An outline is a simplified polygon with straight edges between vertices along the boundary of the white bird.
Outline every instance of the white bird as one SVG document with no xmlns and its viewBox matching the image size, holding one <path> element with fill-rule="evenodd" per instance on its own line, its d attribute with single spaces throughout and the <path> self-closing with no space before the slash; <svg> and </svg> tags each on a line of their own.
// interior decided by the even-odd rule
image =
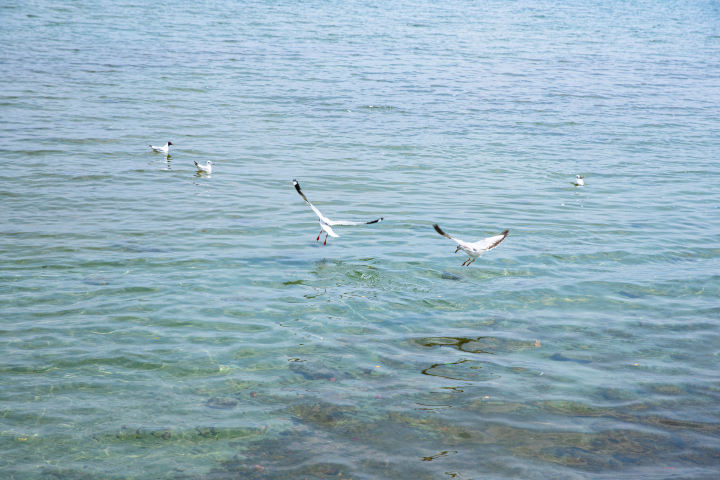
<svg viewBox="0 0 720 480">
<path fill-rule="evenodd" d="M 584 177 L 577 175 L 576 176 L 576 182 L 570 182 L 572 183 L 576 186 L 584 186 L 584 180 L 583 182 Z"/>
<path fill-rule="evenodd" d="M 351 226 L 376 223 L 383 220 L 384 217 L 372 221 L 366 222 L 333 221 L 323 216 L 321 212 L 313 205 L 309 202 L 301 190 L 298 182 L 294 178 L 293 183 L 297 191 L 300 195 L 316 214 L 319 218 L 319 222 L 321 227 L 321 231 L 316 240 L 318 241 L 323 231 L 326 232 L 326 237 L 324 245 L 326 245 L 328 235 L 334 237 L 339 237 L 332 229 L 331 226 Z"/>
<path fill-rule="evenodd" d="M 458 246 L 455 253 L 462 249 L 470 257 L 461 266 L 468 266 L 484 253 L 496 247 L 506 238 L 509 233 L 509 230 L 505 230 L 500 234 L 495 236 L 489 237 L 474 243 L 466 242 L 452 237 L 445 233 L 437 224 L 433 224 L 434 229 L 441 235 L 456 242 Z"/>
<path fill-rule="evenodd" d="M 168 143 L 164 146 L 160 147 L 161 146 L 153 146 L 149 144 L 148 145 L 150 148 L 157 152 L 168 154 L 169 150 L 169 146 L 173 145 L 173 143 L 171 142 L 166 142 Z"/>
<path fill-rule="evenodd" d="M 211 173 L 212 169 L 212 165 L 214 165 L 214 163 L 210 161 L 207 161 L 207 165 L 205 166 L 199 165 L 195 160 L 194 163 L 198 169 L 209 174 Z"/>
</svg>

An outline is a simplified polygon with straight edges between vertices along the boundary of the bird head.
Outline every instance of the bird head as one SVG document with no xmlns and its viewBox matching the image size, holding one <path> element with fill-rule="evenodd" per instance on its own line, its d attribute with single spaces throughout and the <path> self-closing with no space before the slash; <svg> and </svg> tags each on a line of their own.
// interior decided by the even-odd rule
<svg viewBox="0 0 720 480">
<path fill-rule="evenodd" d="M 210 161 L 208 161 L 208 164 L 213 165 L 214 165 L 214 163 Z"/>
<path fill-rule="evenodd" d="M 460 249 L 462 247 L 458 246 L 456 249 L 455 253 L 457 253 Z"/>
<path fill-rule="evenodd" d="M 168 142 L 168 145 L 175 145 L 171 142 Z"/>
</svg>

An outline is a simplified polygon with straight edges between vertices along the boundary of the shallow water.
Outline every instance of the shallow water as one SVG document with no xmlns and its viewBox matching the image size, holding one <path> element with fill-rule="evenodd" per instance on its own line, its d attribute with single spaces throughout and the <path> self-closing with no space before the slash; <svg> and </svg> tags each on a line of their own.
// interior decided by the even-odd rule
<svg viewBox="0 0 720 480">
<path fill-rule="evenodd" d="M 717 153 L 720 149 L 720 8 L 713 2 L 489 2 L 402 3 L 342 2 L 166 2 L 159 6 L 40 2 L 3 4 L 0 59 L 0 163 L 3 167 L 0 258 L 0 468 L 5 478 L 358 478 L 608 479 L 717 478 L 720 473 L 719 204 Z M 510 229 L 507 240 L 467 268 L 453 243 L 433 232 L 435 222 L 460 239 L 474 240 Z M 330 219 L 386 220 L 364 227 L 339 227 L 324 247 L 316 218 L 292 187 L 296 177 L 310 200 Z M 145 147 L 173 141 L 168 159 Z M 197 174 L 192 161 L 215 163 L 212 175 Z M 572 186 L 575 174 L 585 175 L 586 187 Z"/>
</svg>

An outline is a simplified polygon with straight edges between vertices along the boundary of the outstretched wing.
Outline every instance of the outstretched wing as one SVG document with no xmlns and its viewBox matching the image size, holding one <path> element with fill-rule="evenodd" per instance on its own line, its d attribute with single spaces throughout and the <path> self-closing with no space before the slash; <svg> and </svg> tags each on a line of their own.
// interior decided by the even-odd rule
<svg viewBox="0 0 720 480">
<path fill-rule="evenodd" d="M 294 178 L 293 183 L 298 193 L 311 208 L 316 214 L 320 219 L 328 225 L 332 224 L 328 219 L 324 217 L 321 213 L 315 206 L 310 203 L 301 190 L 298 182 Z"/>
<path fill-rule="evenodd" d="M 331 228 L 328 224 L 324 222 L 320 222 L 322 230 L 332 237 L 336 238 L 339 237 Z"/>
<path fill-rule="evenodd" d="M 490 250 L 496 247 L 506 238 L 509 233 L 509 230 L 504 230 L 501 234 L 491 237 L 486 238 L 476 243 L 475 246 L 482 250 Z"/>
<path fill-rule="evenodd" d="M 433 226 L 436 231 L 436 232 L 445 237 L 454 241 L 460 245 L 466 243 L 461 240 L 457 239 L 456 239 L 450 236 L 443 231 L 437 224 L 433 224 Z"/>
<path fill-rule="evenodd" d="M 380 218 L 372 221 L 366 222 L 357 222 L 335 221 L 330 221 L 326 218 L 328 224 L 333 226 L 337 225 L 344 226 L 353 226 L 360 225 L 377 223 L 383 220 L 385 218 L 383 217 Z"/>
</svg>

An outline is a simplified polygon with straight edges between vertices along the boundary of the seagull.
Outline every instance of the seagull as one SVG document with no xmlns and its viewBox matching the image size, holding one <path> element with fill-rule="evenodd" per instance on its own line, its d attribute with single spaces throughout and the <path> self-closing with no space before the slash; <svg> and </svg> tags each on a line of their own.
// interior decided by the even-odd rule
<svg viewBox="0 0 720 480">
<path fill-rule="evenodd" d="M 199 170 L 207 173 L 210 174 L 212 169 L 212 165 L 214 165 L 214 163 L 210 161 L 207 161 L 207 165 L 205 166 L 200 165 L 196 162 L 194 160 L 194 163 Z"/>
<path fill-rule="evenodd" d="M 584 180 L 583 182 L 584 177 L 577 175 L 576 176 L 576 182 L 570 182 L 572 183 L 576 186 L 584 186 Z"/>
<path fill-rule="evenodd" d="M 168 154 L 169 150 L 169 146 L 173 145 L 173 143 L 172 142 L 168 142 L 165 146 L 159 147 L 161 146 L 153 146 L 149 144 L 148 145 L 150 148 L 157 152 Z"/>
<path fill-rule="evenodd" d="M 500 234 L 495 236 L 489 237 L 474 243 L 466 242 L 452 237 L 445 233 L 437 224 L 433 224 L 434 229 L 441 235 L 456 242 L 458 246 L 455 253 L 462 249 L 469 257 L 467 261 L 463 262 L 462 266 L 468 266 L 484 253 L 498 246 L 506 237 L 509 233 L 509 230 L 505 230 Z"/>
<path fill-rule="evenodd" d="M 333 221 L 323 216 L 321 212 L 313 205 L 309 202 L 301 190 L 298 182 L 294 178 L 293 183 L 297 191 L 300 195 L 311 208 L 319 218 L 319 222 L 321 227 L 321 231 L 316 240 L 318 241 L 323 231 L 326 232 L 326 238 L 323 245 L 326 245 L 328 235 L 334 237 L 339 237 L 332 229 L 331 226 L 335 226 L 339 225 L 344 226 L 350 226 L 376 223 L 383 220 L 385 217 L 367 222 L 355 222 Z"/>
</svg>

